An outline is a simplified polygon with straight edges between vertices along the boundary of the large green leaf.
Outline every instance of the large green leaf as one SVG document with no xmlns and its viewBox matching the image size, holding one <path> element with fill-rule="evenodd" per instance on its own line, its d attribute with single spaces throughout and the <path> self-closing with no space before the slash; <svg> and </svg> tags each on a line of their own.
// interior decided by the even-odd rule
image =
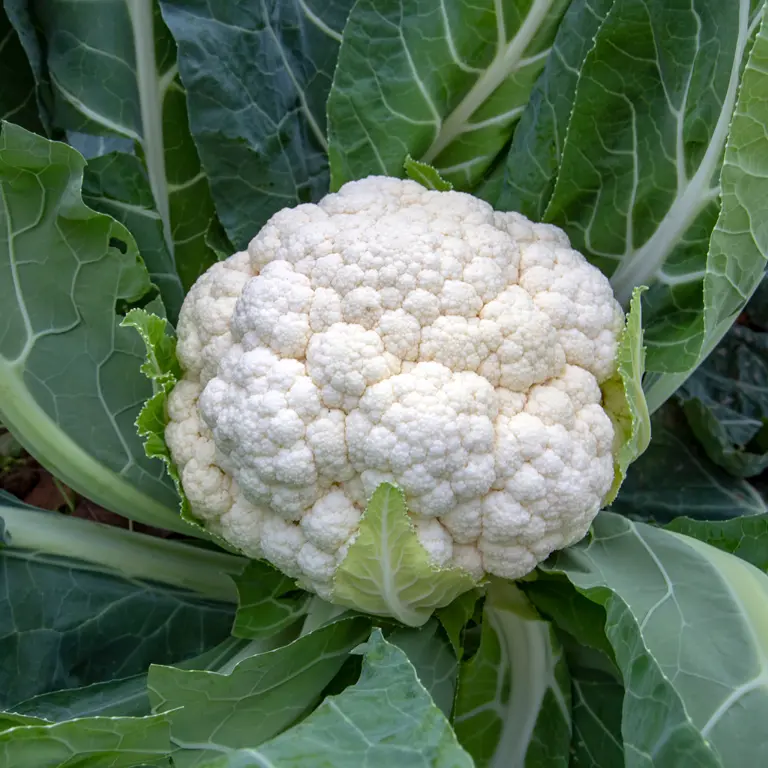
<svg viewBox="0 0 768 768">
<path fill-rule="evenodd" d="M 235 578 L 238 594 L 238 608 L 232 632 L 236 637 L 253 639 L 270 636 L 292 625 L 306 614 L 313 596 L 309 593 L 297 589 L 294 580 L 284 575 L 266 563 L 258 561 L 251 561 L 240 575 Z"/>
<path fill-rule="evenodd" d="M 138 369 L 142 359 L 141 341 L 131 330 L 120 328 L 120 312 L 131 303 L 145 301 L 153 290 L 131 233 L 121 224 L 86 207 L 80 196 L 84 162 L 78 153 L 64 144 L 52 142 L 5 123 L 0 140 L 0 302 L 4 308 L 0 320 L 0 418 L 31 453 L 60 479 L 85 496 L 120 514 L 162 528 L 192 532 L 175 511 L 179 502 L 161 463 L 146 458 L 134 423 L 144 401 L 152 394 L 151 386 Z"/>
<path fill-rule="evenodd" d="M 404 652 L 384 639 L 380 630 L 375 629 L 364 649 L 365 653 L 360 680 L 340 694 L 327 699 L 304 721 L 257 749 L 243 750 L 205 763 L 206 768 L 266 768 L 270 766 L 332 766 L 336 768 L 389 768 L 396 765 L 405 768 L 472 768 L 473 762 L 457 741 L 449 723 L 419 681 L 414 669 Z"/>
<path fill-rule="evenodd" d="M 683 517 L 678 517 L 667 524 L 666 528 L 693 537 L 743 559 L 763 571 L 768 572 L 768 514 L 751 516 L 721 521 L 704 521 Z"/>
<path fill-rule="evenodd" d="M 345 29 L 328 107 L 332 187 L 373 174 L 401 176 L 407 156 L 433 165 L 441 176 L 458 189 L 469 190 L 480 181 L 509 140 L 541 70 L 568 0 L 509 0 L 503 3 L 492 0 L 357 0 Z"/>
<path fill-rule="evenodd" d="M 112 153 L 135 154 L 135 146 L 132 140 L 118 136 L 85 134 L 74 131 L 66 131 L 67 142 L 88 160 L 98 158 Z M 154 205 L 154 197 L 151 204 Z"/>
<path fill-rule="evenodd" d="M 733 476 L 711 461 L 695 437 L 677 406 L 669 402 L 652 417 L 651 424 L 653 437 L 647 450 L 631 465 L 617 498 L 612 503 L 611 510 L 635 519 L 665 522 L 679 515 L 684 515 L 705 520 L 720 520 L 746 515 L 756 515 L 766 512 L 766 505 L 759 492 L 749 482 Z"/>
<path fill-rule="evenodd" d="M 172 663 L 201 653 L 228 636 L 233 616 L 234 589 L 225 574 L 240 565 L 238 558 L 53 513 L 2 506 L 0 512 L 10 542 L 0 552 L 0 708 L 7 708 L 39 694 L 124 678 L 145 672 L 150 662 Z M 32 704 L 23 709 L 29 714 L 39 714 Z"/>
<path fill-rule="evenodd" d="M 624 764 L 624 747 L 621 734 L 621 716 L 624 691 L 621 685 L 610 675 L 599 670 L 570 666 L 572 687 L 573 705 L 572 715 L 573 721 L 572 765 L 581 768 L 621 768 Z"/>
<path fill-rule="evenodd" d="M 758 287 L 753 294 L 745 310 L 747 316 L 751 324 L 755 327 L 763 331 L 768 331 L 768 272 L 763 277 Z"/>
<path fill-rule="evenodd" d="M 35 81 L 25 53 L 17 34 L 11 24 L 1 2 L 0 4 L 0 84 L 0 120 L 12 122 L 33 131 L 43 133 L 45 129 L 40 117 L 36 98 Z"/>
<path fill-rule="evenodd" d="M 542 75 L 531 93 L 528 105 L 521 117 L 506 161 L 505 178 L 497 201 L 497 208 L 519 211 L 534 221 L 542 220 L 554 189 L 582 66 L 594 43 L 594 38 L 615 0 L 572 0 L 556 36 Z"/>
<path fill-rule="evenodd" d="M 13 705 L 13 714 L 0 712 L 0 722 L 3 717 L 22 717 L 27 718 L 31 715 L 53 722 L 62 722 L 76 718 L 93 716 L 108 717 L 124 716 L 143 717 L 152 714 L 147 683 L 147 671 L 125 678 L 118 678 L 75 688 L 62 689 L 39 695 Z M 277 636 L 266 638 L 257 643 L 230 637 L 199 655 L 174 662 L 176 667 L 188 670 L 205 670 L 227 674 L 244 658 L 279 646 L 293 638 L 282 633 Z"/>
<path fill-rule="evenodd" d="M 482 595 L 481 590 L 477 588 L 462 594 L 448 605 L 436 611 L 435 615 L 443 627 L 457 657 L 462 659 L 464 650 L 464 633 L 476 610 L 478 601 Z"/>
<path fill-rule="evenodd" d="M 190 122 L 221 221 L 235 246 L 242 249 L 273 213 L 285 207 L 318 199 L 328 191 L 328 173 L 325 106 L 335 66 L 342 30 L 353 0 L 268 0 L 257 3 L 212 3 L 205 0 L 161 0 L 164 17 L 176 40 L 181 78 L 188 93 Z"/>
<path fill-rule="evenodd" d="M 169 320 L 175 325 L 184 296 L 184 289 L 165 239 L 161 217 L 155 208 L 154 200 L 145 169 L 137 156 L 119 151 L 92 158 L 85 168 L 83 187 L 83 200 L 93 209 L 109 215 L 124 225 L 133 235 L 152 282 L 158 288 Z"/>
<path fill-rule="evenodd" d="M 132 140 L 139 147 L 168 250 L 172 253 L 178 273 L 186 289 L 216 258 L 204 239 L 214 213 L 212 198 L 187 124 L 186 96 L 180 84 L 175 57 L 175 45 L 153 0 L 102 0 L 96 3 L 61 0 L 34 0 L 35 19 L 44 37 L 44 54 L 54 96 L 54 123 L 67 130 L 90 134 L 118 135 Z"/>
<path fill-rule="evenodd" d="M 50 691 L 13 704 L 13 715 L 28 717 L 32 715 L 50 722 L 63 722 L 82 717 L 144 717 L 152 714 L 147 687 L 147 674 L 143 673 L 124 678 L 117 678 L 87 685 Z"/>
<path fill-rule="evenodd" d="M 457 656 L 447 636 L 437 619 L 433 618 L 419 629 L 409 628 L 397 628 L 387 636 L 387 640 L 403 651 L 414 668 L 421 684 L 427 691 L 434 702 L 447 718 L 451 716 L 457 684 L 458 664 Z"/>
<path fill-rule="evenodd" d="M 59 768 L 73 766 L 83 766 L 89 768 L 127 768 L 144 765 L 171 765 L 166 758 L 169 750 L 169 729 L 167 719 L 159 716 L 142 718 L 84 718 L 56 724 L 18 726 L 0 733 L 0 768 Z"/>
<path fill-rule="evenodd" d="M 760 474 L 768 465 L 768 334 L 755 332 L 744 326 L 736 325 L 726 334 L 722 341 L 678 392 L 689 424 L 711 459 L 734 475 L 748 477 Z"/>
<path fill-rule="evenodd" d="M 626 765 L 662 768 L 689 765 L 718 767 L 764 764 L 768 758 L 768 742 L 755 736 L 768 716 L 768 577 L 749 563 L 692 538 L 602 512 L 594 522 L 592 538 L 559 553 L 542 568 L 545 572 L 566 576 L 581 594 L 605 608 L 605 628 L 625 689 L 621 725 Z M 562 590 L 563 605 L 568 603 L 568 591 Z"/>
<path fill-rule="evenodd" d="M 176 765 L 185 768 L 201 765 L 214 754 L 223 750 L 255 747 L 286 729 L 315 704 L 321 692 L 337 673 L 352 649 L 366 638 L 371 624 L 363 617 L 336 621 L 275 650 L 245 657 L 227 673 L 184 670 L 167 666 L 152 666 L 149 673 L 149 689 L 154 711 L 166 713 L 171 723 L 172 740 L 178 750 L 174 756 Z"/>
<path fill-rule="evenodd" d="M 604 608 L 581 594 L 562 577 L 550 578 L 537 571 L 534 578 L 528 579 L 522 584 L 526 594 L 543 616 L 556 619 L 557 638 L 563 647 L 565 661 L 571 682 L 572 756 L 571 765 L 599 768 L 624 765 L 624 747 L 621 732 L 622 706 L 624 691 L 612 648 L 605 634 L 606 613 Z"/>
<path fill-rule="evenodd" d="M 484 606 L 481 644 L 477 653 L 461 666 L 454 718 L 455 728 L 460 741 L 472 756 L 478 768 L 502 768 L 509 766 L 567 767 L 571 730 L 571 704 L 569 676 L 563 655 L 551 626 L 539 616 L 516 587 L 510 582 L 493 580 Z"/>
<path fill-rule="evenodd" d="M 765 168 L 764 159 L 768 150 L 768 137 L 759 127 L 768 120 L 768 8 L 768 4 L 763 4 L 752 25 L 761 20 L 757 36 L 746 66 L 740 87 L 739 97 L 733 116 L 720 179 L 722 208 L 711 238 L 704 279 L 703 341 L 698 360 L 705 358 L 728 330 L 751 294 L 760 284 L 768 251 L 768 240 L 761 224 L 767 216 L 768 172 Z M 649 380 L 646 389 L 650 407 L 654 409 L 675 391 L 690 371 L 685 369 L 681 373 L 657 376 Z"/>
<path fill-rule="evenodd" d="M 78 518 L 40 510 L 25 504 L 7 504 L 3 497 L 0 516 L 4 520 L 9 546 L 16 551 L 15 557 L 33 557 L 45 553 L 56 558 L 67 558 L 122 574 L 126 578 L 142 578 L 179 588 L 220 602 L 237 603 L 237 594 L 233 580 L 240 574 L 247 563 L 245 559 L 203 546 L 134 532 L 113 526 L 100 524 Z"/>
<path fill-rule="evenodd" d="M 560 30 L 544 74 L 514 140 L 508 160 L 506 185 L 499 204 L 564 227 L 575 246 L 610 276 L 620 301 L 627 303 L 635 286 L 650 285 L 644 308 L 645 339 L 648 349 L 646 391 L 651 411 L 657 409 L 723 335 L 761 278 L 768 247 L 759 223 L 764 217 L 765 179 L 760 159 L 768 149 L 768 138 L 755 127 L 764 123 L 768 82 L 763 61 L 768 54 L 768 34 L 761 24 L 763 9 L 753 0 L 730 3 L 678 0 L 577 0 Z"/>
</svg>

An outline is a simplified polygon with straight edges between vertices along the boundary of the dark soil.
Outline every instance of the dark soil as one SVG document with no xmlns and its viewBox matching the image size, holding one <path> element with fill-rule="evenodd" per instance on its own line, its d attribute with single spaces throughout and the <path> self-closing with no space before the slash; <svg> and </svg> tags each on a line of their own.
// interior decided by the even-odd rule
<svg viewBox="0 0 768 768">
<path fill-rule="evenodd" d="M 17 447 L 10 455 L 0 456 L 0 488 L 15 496 L 25 503 L 44 510 L 55 511 L 93 521 L 165 538 L 173 536 L 171 532 L 132 522 L 84 497 L 56 479 L 31 456 L 25 451 Z M 0 437 L 8 434 L 0 426 Z"/>
</svg>

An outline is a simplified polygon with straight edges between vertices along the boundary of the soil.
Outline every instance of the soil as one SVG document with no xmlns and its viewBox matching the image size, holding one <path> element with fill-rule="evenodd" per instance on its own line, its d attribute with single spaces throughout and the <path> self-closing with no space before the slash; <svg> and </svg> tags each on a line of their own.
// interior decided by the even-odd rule
<svg viewBox="0 0 768 768">
<path fill-rule="evenodd" d="M 105 524 L 165 538 L 174 537 L 171 532 L 132 522 L 123 517 L 112 512 L 84 497 L 56 479 L 31 456 L 21 449 L 16 449 L 13 456 L 0 457 L 0 488 L 15 496 L 25 503 L 41 509 L 63 513 Z M 5 433 L 1 426 L 0 433 Z"/>
</svg>

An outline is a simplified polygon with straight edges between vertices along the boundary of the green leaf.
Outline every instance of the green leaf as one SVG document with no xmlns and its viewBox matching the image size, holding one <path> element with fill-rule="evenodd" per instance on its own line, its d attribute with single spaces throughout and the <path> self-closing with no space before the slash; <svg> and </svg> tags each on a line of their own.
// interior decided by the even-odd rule
<svg viewBox="0 0 768 768">
<path fill-rule="evenodd" d="M 763 331 L 768 330 L 768 276 L 764 275 L 758 287 L 753 294 L 745 310 L 751 324 Z"/>
<path fill-rule="evenodd" d="M 572 766 L 624 766 L 624 750 L 621 732 L 621 716 L 624 692 L 611 644 L 605 634 L 606 612 L 603 606 L 593 602 L 579 592 L 563 576 L 551 577 L 537 570 L 535 578 L 526 580 L 523 585 L 526 595 L 544 617 L 555 619 L 558 639 L 562 643 L 571 684 L 572 704 Z"/>
<path fill-rule="evenodd" d="M 20 459 L 24 456 L 24 449 L 14 436 L 0 424 L 0 474 L 18 464 Z"/>
<path fill-rule="evenodd" d="M 188 95 L 190 124 L 223 226 L 236 248 L 244 248 L 273 214 L 283 208 L 320 199 L 328 190 L 328 172 L 325 107 L 337 57 L 341 33 L 353 0 L 267 0 L 262 3 L 210 3 L 205 0 L 161 0 L 164 18 L 177 41 L 180 74 Z"/>
<path fill-rule="evenodd" d="M 343 606 L 336 605 L 326 601 L 315 595 L 310 595 L 311 598 L 307 607 L 305 617 L 302 624 L 300 634 L 304 635 L 314 631 L 319 628 L 335 622 L 342 619 L 352 618 L 357 614 Z M 298 599 L 298 593 L 288 594 L 283 599 L 291 599 L 293 595 Z"/>
<path fill-rule="evenodd" d="M 679 766 L 682 754 L 687 764 L 701 766 L 761 765 L 768 757 L 768 745 L 753 735 L 768 715 L 768 576 L 742 560 L 692 538 L 602 512 L 594 522 L 592 538 L 558 553 L 542 568 L 546 572 L 565 575 L 582 594 L 606 609 L 605 633 L 613 649 L 626 692 L 623 703 L 622 734 L 627 768 L 638 766 Z"/>
<path fill-rule="evenodd" d="M 5 522 L 10 545 L 19 551 L 14 556 L 34 559 L 35 553 L 76 560 L 123 575 L 127 578 L 144 578 L 195 593 L 217 601 L 236 603 L 236 593 L 232 577 L 240 573 L 247 563 L 245 559 L 195 544 L 138 533 L 113 526 L 97 524 L 76 517 L 40 510 L 25 504 L 10 505 L 1 499 L 0 516 Z"/>
<path fill-rule="evenodd" d="M 617 354 L 617 374 L 602 385 L 605 409 L 611 418 L 615 430 L 614 447 L 614 482 L 604 502 L 606 506 L 615 499 L 624 480 L 629 467 L 647 448 L 651 438 L 651 423 L 642 387 L 642 380 L 645 369 L 645 348 L 643 344 L 643 333 L 641 307 L 642 288 L 636 288 L 633 293 L 628 314 L 619 340 Z"/>
<path fill-rule="evenodd" d="M 161 218 L 157 211 L 144 167 L 138 157 L 120 152 L 105 155 L 91 159 L 85 169 L 83 188 L 83 200 L 93 209 L 109 215 L 124 225 L 133 235 L 152 281 L 158 288 L 171 323 L 175 324 L 184 296 L 184 290 L 165 240 Z"/>
<path fill-rule="evenodd" d="M 135 423 L 137 433 L 144 441 L 144 449 L 147 457 L 160 460 L 166 468 L 167 475 L 173 483 L 180 501 L 178 521 L 183 521 L 193 530 L 196 537 L 213 541 L 227 551 L 238 552 L 235 548 L 216 535 L 206 530 L 192 514 L 191 506 L 182 486 L 179 473 L 165 441 L 165 429 L 168 421 L 167 398 L 182 374 L 176 355 L 176 338 L 170 334 L 167 321 L 153 313 L 140 309 L 132 309 L 126 315 L 121 325 L 135 330 L 143 342 L 146 353 L 145 362 L 140 366 L 140 370 L 152 384 L 154 394 L 146 400 Z"/>
<path fill-rule="evenodd" d="M 514 140 L 508 161 L 506 187 L 499 203 L 563 227 L 576 248 L 609 275 L 619 300 L 627 304 L 636 286 L 650 285 L 643 310 L 648 371 L 645 388 L 651 413 L 665 401 L 723 335 L 760 280 L 768 251 L 763 235 L 753 223 L 762 220 L 764 200 L 759 158 L 768 148 L 768 139 L 754 128 L 763 122 L 768 85 L 762 60 L 768 53 L 768 38 L 753 0 L 740 0 L 734 4 L 706 3 L 700 8 L 680 0 L 623 0 L 615 2 L 578 0 L 560 29 L 555 48 Z"/>
<path fill-rule="evenodd" d="M 298 590 L 293 579 L 285 576 L 267 564 L 257 561 L 251 561 L 240 575 L 234 578 L 240 600 L 232 632 L 236 637 L 253 639 L 272 635 L 292 625 L 307 613 L 312 596 L 310 593 Z"/>
<path fill-rule="evenodd" d="M 734 325 L 717 347 L 678 391 L 688 423 L 706 451 L 710 459 L 736 476 L 749 477 L 759 474 L 768 466 L 768 443 L 766 439 L 768 414 L 768 334 L 756 332 L 742 325 Z"/>
<path fill-rule="evenodd" d="M 21 725 L 46 725 L 50 724 L 45 719 L 7 712 L 0 712 L 0 732 Z"/>
<path fill-rule="evenodd" d="M 140 367 L 140 371 L 152 384 L 153 394 L 144 403 L 135 422 L 137 433 L 144 441 L 144 448 L 147 458 L 160 459 L 180 499 L 179 520 L 185 520 L 195 531 L 198 537 L 215 539 L 192 518 L 190 505 L 183 488 L 178 470 L 174 463 L 164 437 L 167 421 L 167 399 L 181 375 L 181 371 L 176 355 L 176 338 L 169 333 L 167 320 L 142 309 L 132 309 L 126 315 L 120 326 L 134 329 L 142 340 L 146 354 L 145 361 Z"/>
<path fill-rule="evenodd" d="M 450 718 L 456 690 L 458 670 L 458 660 L 449 640 L 437 619 L 433 618 L 420 628 L 396 628 L 386 639 L 405 653 L 409 661 L 413 665 L 419 681 L 425 688 L 435 705 L 442 711 L 446 718 Z"/>
<path fill-rule="evenodd" d="M 19 726 L 0 733 L 0 768 L 52 768 L 80 765 L 90 768 L 127 768 L 148 763 L 155 765 L 170 765 L 165 758 L 169 751 L 169 729 L 166 717 L 140 718 L 84 718 L 56 724 Z"/>
<path fill-rule="evenodd" d="M 457 568 L 439 568 L 431 564 L 426 551 L 420 543 L 409 517 L 403 492 L 389 483 L 382 483 L 373 494 L 363 515 L 358 534 L 334 575 L 333 602 L 375 615 L 393 617 L 409 626 L 419 626 L 427 622 L 434 610 L 445 606 L 475 585 L 474 579 L 467 573 Z"/>
<path fill-rule="evenodd" d="M 682 517 L 678 517 L 667 524 L 665 528 L 697 539 L 743 559 L 763 571 L 768 573 L 768 514 L 749 516 L 720 521 L 705 521 Z"/>
<path fill-rule="evenodd" d="M 165 712 L 171 723 L 171 739 L 179 750 L 174 755 L 175 764 L 181 768 L 201 765 L 214 754 L 223 750 L 255 747 L 285 730 L 315 704 L 320 693 L 340 669 L 352 649 L 365 640 L 370 630 L 370 622 L 363 618 L 352 618 L 330 624 L 275 650 L 244 657 L 226 674 L 204 671 L 188 671 L 166 666 L 151 666 L 149 673 L 150 698 L 155 712 Z"/>
<path fill-rule="evenodd" d="M 215 254 L 219 261 L 225 260 L 230 256 L 235 253 L 235 248 L 231 243 L 218 218 L 212 220 L 206 235 L 206 241 L 209 247 Z"/>
<path fill-rule="evenodd" d="M 461 659 L 463 655 L 463 631 L 475 613 L 476 605 L 482 594 L 479 589 L 474 589 L 462 594 L 448 605 L 435 611 L 435 615 L 443 627 L 452 645 L 457 658 Z"/>
<path fill-rule="evenodd" d="M 755 488 L 743 479 L 734 477 L 712 462 L 694 436 L 677 406 L 670 402 L 657 412 L 651 420 L 653 438 L 644 454 L 631 465 L 617 498 L 612 502 L 611 509 L 631 518 L 664 523 L 679 515 L 684 515 L 705 520 L 721 520 L 744 515 L 756 515 L 766 512 L 765 502 Z"/>
<path fill-rule="evenodd" d="M 512 145 L 506 159 L 505 178 L 495 205 L 499 209 L 517 211 L 534 221 L 542 221 L 553 192 L 564 148 L 569 121 L 584 61 L 594 44 L 594 38 L 615 0 L 572 0 L 559 28 L 542 74 L 532 91 L 528 104 L 515 131 Z"/>
<path fill-rule="evenodd" d="M 147 689 L 147 675 L 143 673 L 124 678 L 120 678 L 93 683 L 89 685 L 50 691 L 13 704 L 13 713 L 26 716 L 30 713 L 49 722 L 63 722 L 83 717 L 99 716 L 104 717 L 144 717 L 152 714 Z"/>
<path fill-rule="evenodd" d="M 614 662 L 613 651 L 606 637 L 604 628 L 606 622 L 605 609 L 582 595 L 563 577 L 552 577 L 537 570 L 534 577 L 521 584 L 526 596 L 543 616 L 548 618 L 555 617 L 560 637 L 572 638 L 582 656 L 587 653 L 596 654 L 605 662 L 599 668 L 615 672 L 614 677 L 618 678 L 619 674 Z"/>
<path fill-rule="evenodd" d="M 768 136 L 756 128 L 768 119 L 768 77 L 765 70 L 768 65 L 768 4 L 762 4 L 752 26 L 759 22 L 759 29 L 743 74 L 736 108 L 733 115 L 720 178 L 722 205 L 710 242 L 703 288 L 704 318 L 703 341 L 698 361 L 705 359 L 728 330 L 750 296 L 759 286 L 765 267 L 768 245 L 760 224 L 767 215 L 768 174 L 764 168 L 763 160 L 768 150 Z M 691 371 L 684 371 L 676 375 L 660 376 L 648 382 L 646 389 L 649 405 L 652 411 L 678 388 Z"/>
<path fill-rule="evenodd" d="M 573 721 L 572 762 L 569 764 L 577 768 L 604 768 L 608 766 L 625 766 L 624 749 L 621 733 L 621 717 L 624 691 L 621 685 L 610 675 L 598 670 L 570 666 L 573 703 L 572 715 Z"/>
<path fill-rule="evenodd" d="M 384 640 L 380 630 L 375 629 L 366 645 L 362 672 L 359 681 L 337 696 L 329 697 L 304 721 L 257 749 L 244 750 L 206 763 L 206 768 L 239 768 L 277 766 L 332 766 L 336 768 L 388 768 L 395 765 L 411 768 L 473 768 L 472 760 L 459 744 L 448 722 L 419 681 L 406 655 L 394 645 Z"/>
<path fill-rule="evenodd" d="M 682 408 L 691 430 L 703 447 L 710 459 L 736 477 L 751 477 L 761 474 L 768 466 L 768 445 L 766 445 L 766 434 L 768 430 L 768 417 L 765 425 L 761 422 L 758 428 L 747 445 L 733 444 L 732 439 L 731 423 L 723 423 L 718 416 L 731 408 L 711 408 L 697 398 L 685 399 Z M 732 414 L 738 419 L 740 414 Z"/>
<path fill-rule="evenodd" d="M 478 183 L 507 144 L 547 56 L 554 35 L 568 1 L 564 0 L 510 0 L 502 4 L 489 0 L 471 3 L 462 0 L 357 0 L 345 27 L 337 70 L 328 103 L 328 115 L 332 187 L 373 174 L 401 177 L 407 156 L 435 167 L 439 175 L 458 189 L 470 190 Z"/>
<path fill-rule="evenodd" d="M 404 164 L 404 169 L 407 177 L 419 183 L 427 189 L 441 191 L 449 191 L 453 189 L 453 185 L 449 182 L 444 180 L 433 166 L 426 163 L 414 160 L 410 155 L 407 155 Z"/>
<path fill-rule="evenodd" d="M 73 131 L 66 131 L 67 143 L 74 148 L 88 160 L 96 159 L 105 155 L 117 153 L 133 155 L 135 149 L 133 141 L 119 136 L 86 134 Z M 152 207 L 154 205 L 154 198 L 150 198 Z M 143 168 L 141 173 L 145 175 Z"/>
<path fill-rule="evenodd" d="M 86 716 L 128 716 L 141 717 L 151 714 L 151 709 L 147 684 L 147 671 L 133 676 L 105 681 L 81 687 L 59 690 L 37 696 L 13 705 L 14 714 L 27 715 L 31 713 L 46 720 L 59 722 Z M 175 667 L 187 670 L 206 670 L 227 674 L 244 658 L 277 647 L 293 638 L 285 632 L 275 636 L 262 639 L 256 643 L 229 637 L 217 645 L 192 658 L 176 660 Z"/>
<path fill-rule="evenodd" d="M 169 663 L 197 655 L 228 636 L 232 620 L 234 589 L 226 574 L 240 568 L 242 561 L 231 556 L 54 513 L 2 506 L 0 516 L 6 527 L 10 545 L 0 549 L 0 699 L 0 708 L 7 708 L 40 694 L 123 678 L 145 672 L 149 662 Z M 39 714 L 35 709 L 24 708 L 27 714 Z"/>
<path fill-rule="evenodd" d="M 25 53 L 18 36 L 10 21 L 6 12 L 0 2 L 0 81 L 4 85 L 0 89 L 0 120 L 12 122 L 34 132 L 45 133 L 45 128 L 40 116 L 36 99 L 35 80 Z"/>
<path fill-rule="evenodd" d="M 45 43 L 46 63 L 52 84 L 55 104 L 54 121 L 67 131 L 125 137 L 136 143 L 141 155 L 167 247 L 172 256 L 184 287 L 188 289 L 199 275 L 217 259 L 204 241 L 209 224 L 215 214 L 212 199 L 188 126 L 186 98 L 178 77 L 174 42 L 163 22 L 157 5 L 151 0 L 102 0 L 97 3 L 72 3 L 65 0 L 45 0 L 35 6 Z"/>
<path fill-rule="evenodd" d="M 141 341 L 129 330 L 120 328 L 120 309 L 149 298 L 152 287 L 131 233 L 121 224 L 88 208 L 80 197 L 84 161 L 78 153 L 64 144 L 55 143 L 5 123 L 0 141 L 0 230 L 3 234 L 0 249 L 0 299 L 4 308 L 0 323 L 0 418 L 29 452 L 62 481 L 86 497 L 122 515 L 161 528 L 190 533 L 195 530 L 178 518 L 176 495 L 160 464 L 145 457 L 134 423 L 142 403 L 151 395 L 151 387 L 139 370 Z"/>
<path fill-rule="evenodd" d="M 476 655 L 461 665 L 454 717 L 454 725 L 458 738 L 480 768 L 499 765 L 561 766 L 566 768 L 571 734 L 570 681 L 562 652 L 551 626 L 539 616 L 516 586 L 510 582 L 493 579 L 484 605 L 481 643 Z"/>
<path fill-rule="evenodd" d="M 52 137 L 56 131 L 51 124 L 51 117 L 53 109 L 53 101 L 49 77 L 45 66 L 39 30 L 34 21 L 34 12 L 28 0 L 3 0 L 4 10 L 17 35 L 26 56 L 29 69 L 32 73 L 39 117 L 44 127 L 44 134 Z M 32 130 L 29 126 L 22 127 Z"/>
<path fill-rule="evenodd" d="M 0 489 L 0 504 L 5 507 L 24 509 L 37 510 L 37 508 L 23 502 L 16 496 L 1 488 Z"/>
</svg>

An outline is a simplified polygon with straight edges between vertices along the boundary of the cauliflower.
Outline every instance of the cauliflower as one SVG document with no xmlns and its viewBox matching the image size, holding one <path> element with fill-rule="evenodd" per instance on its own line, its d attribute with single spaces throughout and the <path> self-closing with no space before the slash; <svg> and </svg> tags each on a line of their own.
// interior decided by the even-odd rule
<svg viewBox="0 0 768 768">
<path fill-rule="evenodd" d="M 477 580 L 487 573 L 513 579 L 529 573 L 544 557 L 584 537 L 614 481 L 614 426 L 603 405 L 601 385 L 616 373 L 617 344 L 625 318 L 604 275 L 571 247 L 565 233 L 553 226 L 533 223 L 517 213 L 501 213 L 466 193 L 429 191 L 413 181 L 372 177 L 347 184 L 318 203 L 278 211 L 243 251 L 209 269 L 188 293 L 179 318 L 177 354 L 185 375 L 169 396 L 166 441 L 194 513 L 204 524 L 247 555 L 265 559 L 323 597 L 333 599 L 334 576 L 358 535 L 367 502 L 382 483 L 391 483 L 403 491 L 414 533 L 435 567 L 460 569 Z"/>
</svg>

